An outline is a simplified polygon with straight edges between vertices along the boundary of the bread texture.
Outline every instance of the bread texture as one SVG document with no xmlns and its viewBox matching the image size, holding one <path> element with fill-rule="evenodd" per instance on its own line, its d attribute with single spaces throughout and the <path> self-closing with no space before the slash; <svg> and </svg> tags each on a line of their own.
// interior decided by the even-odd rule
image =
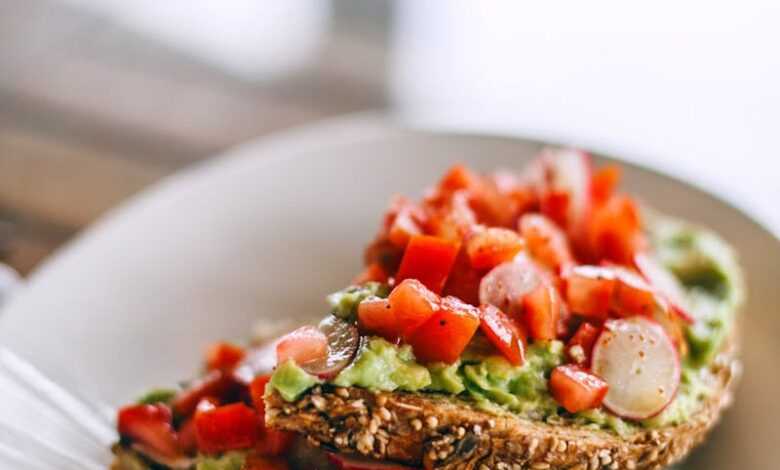
<svg viewBox="0 0 780 470">
<path fill-rule="evenodd" d="M 730 341 L 708 368 L 714 379 L 713 391 L 686 423 L 655 429 L 638 428 L 623 437 L 611 431 L 576 424 L 564 419 L 549 421 L 529 420 L 510 413 L 495 414 L 478 409 L 466 400 L 445 395 L 394 392 L 374 392 L 359 388 L 316 387 L 296 402 L 285 402 L 276 392 L 266 399 L 266 418 L 268 426 L 303 433 L 313 445 L 329 447 L 339 452 L 352 453 L 429 469 L 467 470 L 563 469 L 578 470 L 617 469 L 659 469 L 680 461 L 703 440 L 732 400 L 733 390 L 740 367 L 734 343 Z"/>
</svg>

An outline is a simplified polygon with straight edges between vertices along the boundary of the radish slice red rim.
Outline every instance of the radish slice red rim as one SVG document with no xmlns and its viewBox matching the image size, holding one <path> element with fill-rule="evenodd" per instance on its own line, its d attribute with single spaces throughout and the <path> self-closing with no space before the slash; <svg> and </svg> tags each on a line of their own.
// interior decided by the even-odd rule
<svg viewBox="0 0 780 470">
<path fill-rule="evenodd" d="M 554 150 L 546 149 L 542 157 L 549 172 L 551 189 L 568 192 L 571 202 L 568 208 L 567 219 L 569 230 L 578 231 L 590 211 L 591 203 L 591 192 L 592 162 L 590 156 L 584 152 L 572 149 L 558 149 Z"/>
<path fill-rule="evenodd" d="M 479 291 L 479 299 L 481 304 L 490 304 L 495 306 L 505 313 L 510 313 L 521 307 L 519 303 L 522 298 L 536 287 L 540 281 L 539 269 L 529 260 L 525 254 L 521 253 L 514 260 L 500 264 L 487 273 L 480 282 Z"/>
<path fill-rule="evenodd" d="M 679 385 L 681 372 L 679 356 L 675 347 L 663 328 L 658 323 L 643 317 L 633 317 L 628 319 L 612 320 L 606 322 L 604 329 L 595 344 L 592 357 L 592 371 L 609 383 L 609 390 L 604 400 L 604 405 L 611 411 L 621 417 L 636 420 L 645 419 L 656 415 L 665 409 L 675 396 Z"/>
<path fill-rule="evenodd" d="M 326 336 L 328 340 L 328 352 L 327 357 L 302 364 L 302 368 L 309 373 L 324 379 L 331 379 L 352 362 L 360 346 L 360 336 L 357 327 L 353 324 L 329 314 L 320 324 L 319 328 Z"/>
</svg>

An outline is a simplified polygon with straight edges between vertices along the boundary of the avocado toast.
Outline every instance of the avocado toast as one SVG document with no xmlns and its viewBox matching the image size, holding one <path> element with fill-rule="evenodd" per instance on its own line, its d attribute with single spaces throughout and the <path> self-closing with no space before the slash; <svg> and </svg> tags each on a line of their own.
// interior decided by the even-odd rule
<svg viewBox="0 0 780 470">
<path fill-rule="evenodd" d="M 659 468 L 681 459 L 706 436 L 731 398 L 732 381 L 737 372 L 735 315 L 743 300 L 742 280 L 732 250 L 712 232 L 641 209 L 635 200 L 616 191 L 619 170 L 612 166 L 593 171 L 589 156 L 574 150 L 546 150 L 519 175 L 503 172 L 483 176 L 456 165 L 418 202 L 394 198 L 377 237 L 366 251 L 366 269 L 348 289 L 329 295 L 331 311 L 319 326 L 302 327 L 276 342 L 276 370 L 266 376 L 258 358 L 267 351 L 222 344 L 209 352 L 207 374 L 174 395 L 155 398 L 121 410 L 117 468 L 126 468 L 131 455 L 141 463 L 209 469 L 283 468 L 294 439 L 307 448 L 328 452 L 335 468 L 396 468 L 400 465 L 430 468 Z M 150 434 L 148 422 L 154 422 L 158 432 Z"/>
</svg>

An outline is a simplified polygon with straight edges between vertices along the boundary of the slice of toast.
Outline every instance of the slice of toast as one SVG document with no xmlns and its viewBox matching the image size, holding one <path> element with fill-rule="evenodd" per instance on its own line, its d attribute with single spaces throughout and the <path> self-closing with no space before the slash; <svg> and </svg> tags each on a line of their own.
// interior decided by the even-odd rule
<svg viewBox="0 0 780 470">
<path fill-rule="evenodd" d="M 637 428 L 635 432 L 623 437 L 611 431 L 580 425 L 561 419 L 552 423 L 525 419 L 511 413 L 495 414 L 480 410 L 464 399 L 434 394 L 373 392 L 358 388 L 317 387 L 294 403 L 288 403 L 275 393 L 266 400 L 266 419 L 269 426 L 305 434 L 311 443 L 332 448 L 339 452 L 356 453 L 382 460 L 387 459 L 408 465 L 442 469 L 512 470 L 517 469 L 570 469 L 575 470 L 616 469 L 657 469 L 678 462 L 694 447 L 700 443 L 718 420 L 722 410 L 731 403 L 734 383 L 740 367 L 735 348 L 729 344 L 708 367 L 714 378 L 713 392 L 687 422 L 679 425 L 656 429 Z"/>
</svg>

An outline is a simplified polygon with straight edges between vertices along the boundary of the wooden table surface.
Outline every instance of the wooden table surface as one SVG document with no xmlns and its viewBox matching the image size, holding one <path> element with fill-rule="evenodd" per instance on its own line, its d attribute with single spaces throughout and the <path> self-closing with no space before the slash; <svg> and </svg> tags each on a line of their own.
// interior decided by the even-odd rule
<svg viewBox="0 0 780 470">
<path fill-rule="evenodd" d="M 386 27 L 389 6 L 379 1 L 371 8 L 354 8 L 357 2 L 334 2 L 331 30 L 315 63 L 300 72 L 270 82 L 248 83 L 140 35 L 124 29 L 98 15 L 55 0 L 0 0 L 0 259 L 26 274 L 58 247 L 108 209 L 162 177 L 249 138 L 334 115 L 385 106 L 384 84 Z"/>
</svg>

